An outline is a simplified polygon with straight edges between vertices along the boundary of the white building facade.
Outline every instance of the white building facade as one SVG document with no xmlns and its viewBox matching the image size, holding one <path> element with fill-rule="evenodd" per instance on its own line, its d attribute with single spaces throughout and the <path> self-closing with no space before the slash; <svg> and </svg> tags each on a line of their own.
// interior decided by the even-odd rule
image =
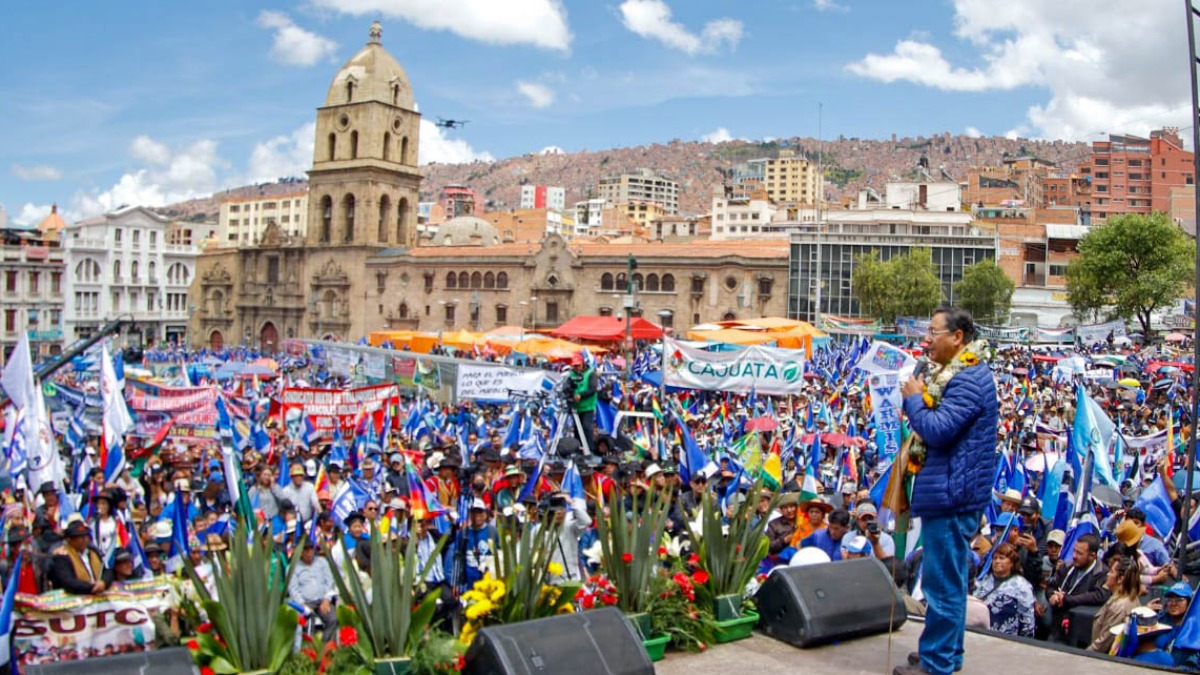
<svg viewBox="0 0 1200 675">
<path fill-rule="evenodd" d="M 219 240 L 222 246 L 245 246 L 256 245 L 269 224 L 276 223 L 283 233 L 296 237 L 306 237 L 307 229 L 308 195 L 306 190 L 277 195 L 231 198 L 221 201 L 219 209 Z"/>
<path fill-rule="evenodd" d="M 65 300 L 63 323 L 64 341 L 70 342 L 93 334 L 110 321 L 124 319 L 133 323 L 126 333 L 131 343 L 148 346 L 162 341 L 178 341 L 185 338 L 189 316 L 188 291 L 195 272 L 195 262 L 199 249 L 195 242 L 172 237 L 169 220 L 142 207 L 124 207 L 115 211 L 66 226 L 62 239 L 66 271 L 63 293 Z"/>
</svg>

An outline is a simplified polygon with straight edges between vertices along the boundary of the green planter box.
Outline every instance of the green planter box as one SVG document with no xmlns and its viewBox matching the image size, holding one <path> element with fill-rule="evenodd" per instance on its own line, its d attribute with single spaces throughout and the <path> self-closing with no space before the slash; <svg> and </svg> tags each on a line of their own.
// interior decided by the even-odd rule
<svg viewBox="0 0 1200 675">
<path fill-rule="evenodd" d="M 375 663 L 375 671 L 376 675 L 407 675 L 410 663 L 410 658 L 399 658 L 397 659 L 377 659 Z"/>
<path fill-rule="evenodd" d="M 664 634 L 642 642 L 644 649 L 652 662 L 661 661 L 664 657 L 667 646 L 670 641 L 670 636 Z"/>
<path fill-rule="evenodd" d="M 727 621 L 741 617 L 742 599 L 741 595 L 731 594 L 727 595 L 717 596 L 713 601 L 713 611 L 715 619 L 719 622 L 723 621 Z"/>
<path fill-rule="evenodd" d="M 758 614 L 747 611 L 742 617 L 723 621 L 717 621 L 717 628 L 715 638 L 716 643 L 726 643 L 749 637 L 759 618 Z"/>
<path fill-rule="evenodd" d="M 634 625 L 638 632 L 640 637 L 644 641 L 650 639 L 652 635 L 652 629 L 651 618 L 649 614 L 644 612 L 638 612 L 640 613 L 628 614 L 627 617 Z"/>
</svg>

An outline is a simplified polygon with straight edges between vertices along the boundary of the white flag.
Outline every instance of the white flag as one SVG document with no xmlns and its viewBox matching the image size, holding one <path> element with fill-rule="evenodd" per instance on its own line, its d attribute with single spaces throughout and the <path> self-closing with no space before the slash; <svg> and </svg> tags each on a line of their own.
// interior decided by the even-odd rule
<svg viewBox="0 0 1200 675">
<path fill-rule="evenodd" d="M 27 408 L 34 404 L 37 389 L 34 380 L 34 374 L 27 333 L 22 330 L 18 343 L 12 352 L 8 362 L 0 376 L 0 384 L 17 408 Z"/>
<path fill-rule="evenodd" d="M 123 385 L 118 382 L 112 360 L 106 344 L 101 349 L 101 376 L 100 381 L 103 410 L 102 421 L 106 447 L 110 449 L 120 447 L 124 435 L 133 425 L 133 421 L 130 415 L 124 398 Z"/>
</svg>

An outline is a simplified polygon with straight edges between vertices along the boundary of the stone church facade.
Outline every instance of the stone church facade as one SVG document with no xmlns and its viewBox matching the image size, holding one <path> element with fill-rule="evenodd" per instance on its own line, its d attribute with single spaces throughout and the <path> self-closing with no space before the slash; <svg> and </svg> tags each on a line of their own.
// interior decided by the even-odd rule
<svg viewBox="0 0 1200 675">
<path fill-rule="evenodd" d="M 672 313 L 665 321 L 677 328 L 728 319 L 786 315 L 788 287 L 787 241 L 608 243 L 602 240 L 568 242 L 556 234 L 535 243 L 518 243 L 483 220 L 464 216 L 441 225 L 435 242 L 419 247 L 416 214 L 421 176 L 417 167 L 419 118 L 406 72 L 382 46 L 379 23 L 372 25 L 367 45 L 338 71 L 317 114 L 313 162 L 309 175 L 307 234 L 290 237 L 278 224 L 269 224 L 258 244 L 208 249 L 199 256 L 190 302 L 194 308 L 189 329 L 192 345 L 217 347 L 241 344 L 276 352 L 287 338 L 322 338 L 354 341 L 373 330 L 408 329 L 435 331 L 450 329 L 484 330 L 505 324 L 547 330 L 576 315 L 623 314 L 622 296 L 631 281 L 639 288 L 637 313 L 657 322 L 663 309 Z M 628 275 L 629 255 L 637 256 L 638 270 Z"/>
</svg>

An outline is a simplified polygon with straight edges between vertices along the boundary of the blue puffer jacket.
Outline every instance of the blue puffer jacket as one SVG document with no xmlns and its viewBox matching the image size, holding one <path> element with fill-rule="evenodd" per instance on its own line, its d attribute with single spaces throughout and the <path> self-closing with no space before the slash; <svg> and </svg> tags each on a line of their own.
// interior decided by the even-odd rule
<svg viewBox="0 0 1200 675">
<path fill-rule="evenodd" d="M 961 370 L 946 386 L 941 402 L 934 410 L 926 407 L 921 393 L 905 397 L 904 406 L 912 430 L 919 434 L 927 448 L 926 460 L 914 483 L 911 504 L 912 516 L 945 516 L 983 510 L 989 502 L 996 464 L 995 458 L 998 421 L 998 399 L 992 372 L 985 363 Z"/>
</svg>

